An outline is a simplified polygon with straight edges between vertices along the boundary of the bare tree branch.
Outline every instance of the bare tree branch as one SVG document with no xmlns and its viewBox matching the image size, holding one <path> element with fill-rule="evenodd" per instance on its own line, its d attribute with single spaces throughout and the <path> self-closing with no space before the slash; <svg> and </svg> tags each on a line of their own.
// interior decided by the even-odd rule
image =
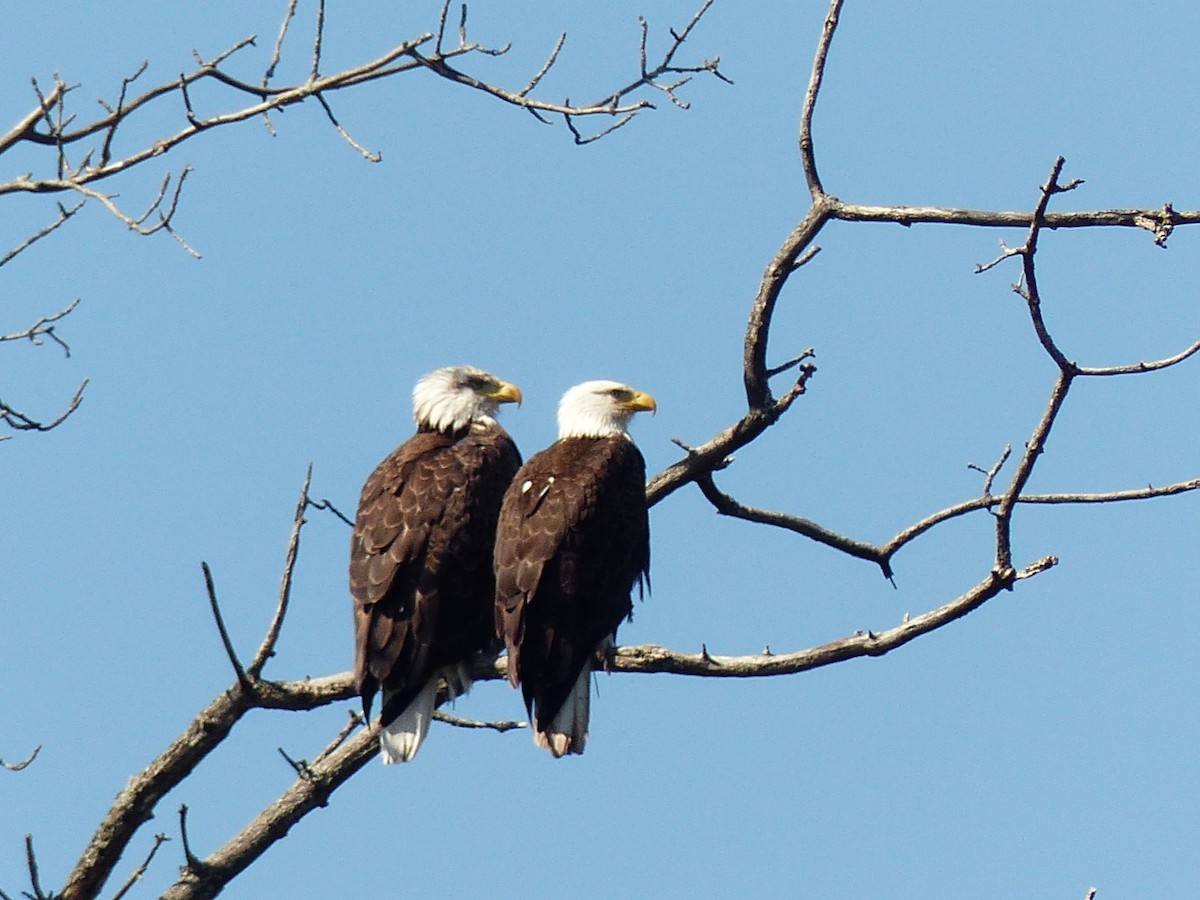
<svg viewBox="0 0 1200 900">
<path fill-rule="evenodd" d="M 9 334 L 0 334 L 0 343 L 11 341 L 18 341 L 27 340 L 33 344 L 39 346 L 43 343 L 42 338 L 49 337 L 63 349 L 66 356 L 70 356 L 70 346 L 56 333 L 55 324 L 71 313 L 78 305 L 80 301 L 77 297 L 65 308 L 56 313 L 41 317 L 31 326 L 23 331 Z"/>
<path fill-rule="evenodd" d="M 455 727 L 470 729 L 494 730 L 502 733 L 512 730 L 528 728 L 528 723 L 508 720 L 490 721 L 481 721 L 463 718 L 439 710 L 434 713 L 434 719 Z"/>
<path fill-rule="evenodd" d="M 225 651 L 241 687 L 248 692 L 253 693 L 254 687 L 251 679 L 247 674 L 240 661 L 224 623 L 217 598 L 212 574 L 207 562 L 202 561 L 201 565 L 211 610 Z"/>
<path fill-rule="evenodd" d="M 335 117 L 330 106 L 322 94 L 317 94 L 316 98 L 326 113 L 331 123 L 342 137 L 369 162 L 376 163 L 381 162 L 382 158 L 381 154 L 369 151 L 355 140 L 343 127 Z"/>
<path fill-rule="evenodd" d="M 715 485 L 712 473 L 696 477 L 698 487 L 720 515 L 788 530 L 844 553 L 879 565 L 885 577 L 893 577 L 892 560 L 900 549 L 937 525 L 973 512 L 996 509 L 1002 500 L 990 494 L 990 481 L 983 495 L 940 510 L 903 529 L 885 543 L 876 545 L 850 538 L 801 516 L 749 506 L 721 491 Z M 1118 491 L 1081 493 L 1022 494 L 1016 498 L 1016 503 L 1047 505 L 1103 504 L 1154 499 L 1200 490 L 1200 478 L 1159 486 Z M 993 478 L 999 466 L 986 473 Z"/>
<path fill-rule="evenodd" d="M 780 527 L 804 536 L 854 557 L 879 564 L 885 578 L 892 578 L 891 555 L 882 548 L 846 537 L 805 518 L 784 513 L 773 512 L 743 505 L 717 488 L 710 471 L 697 477 L 696 482 L 705 498 L 710 502 L 719 514 L 752 522 Z"/>
<path fill-rule="evenodd" d="M 39 869 L 33 844 L 32 834 L 25 834 L 26 861 L 33 893 L 25 895 L 32 900 L 54 900 L 53 895 L 47 895 L 41 887 Z"/>
<path fill-rule="evenodd" d="M 896 223 L 907 227 L 918 224 L 962 225 L 990 228 L 1028 228 L 1032 223 L 1031 212 L 978 210 L 955 208 L 899 206 L 873 206 L 854 204 L 837 200 L 832 204 L 831 217 L 848 222 Z M 1160 221 L 1161 210 L 1131 209 L 1111 209 L 1105 210 L 1052 213 L 1046 213 L 1041 227 L 1051 230 L 1105 227 L 1137 228 L 1154 231 L 1148 223 Z M 1200 210 L 1172 214 L 1173 225 L 1200 225 Z"/>
<path fill-rule="evenodd" d="M 620 128 L 642 110 L 656 108 L 649 100 L 627 100 L 644 87 L 663 91 L 676 106 L 688 108 L 674 93 L 687 79 L 664 85 L 660 80 L 665 75 L 705 72 L 731 83 L 719 70 L 719 59 L 705 60 L 694 66 L 679 66 L 674 63 L 674 56 L 714 1 L 707 0 L 682 32 L 671 31 L 673 42 L 658 65 L 650 69 L 646 64 L 645 37 L 647 26 L 643 20 L 642 64 L 639 78 L 613 91 L 603 99 L 591 104 L 577 105 L 567 100 L 560 104 L 535 100 L 528 97 L 557 61 L 566 36 L 561 37 L 547 61 L 521 90 L 515 92 L 483 81 L 450 65 L 447 60 L 466 53 L 504 54 L 508 47 L 492 50 L 467 40 L 465 26 L 465 5 L 459 31 L 459 46 L 450 51 L 443 51 L 442 46 L 447 5 L 443 9 L 434 55 L 426 57 L 414 50 L 412 56 L 439 76 L 490 95 L 505 102 L 522 107 L 545 123 L 544 114 L 561 115 L 578 145 L 590 143 Z M 597 115 L 620 117 L 616 123 L 588 137 L 583 136 L 574 125 L 574 118 Z"/>
<path fill-rule="evenodd" d="M 790 653 L 775 653 L 733 657 L 705 654 L 684 654 L 651 645 L 618 648 L 611 658 L 611 671 L 684 675 L 700 677 L 735 678 L 754 678 L 793 674 L 865 656 L 881 656 L 970 613 L 1017 582 L 1030 578 L 1055 566 L 1058 561 L 1053 557 L 1046 557 L 1020 570 L 1007 574 L 993 572 L 974 587 L 948 603 L 885 631 L 865 631 L 806 650 Z"/>
<path fill-rule="evenodd" d="M 210 61 L 197 58 L 199 67 L 175 80 L 161 84 L 126 102 L 123 91 L 133 79 L 124 81 L 121 102 L 106 115 L 72 130 L 48 118 L 49 111 L 59 106 L 69 87 L 58 78 L 54 87 L 20 123 L 0 139 L 0 155 L 20 142 L 50 145 L 60 149 L 103 133 L 108 148 L 117 129 L 147 104 L 178 92 L 185 104 L 188 127 L 117 160 L 102 152 L 99 165 L 81 165 L 71 172 L 68 165 L 54 178 L 21 177 L 0 184 L 0 195 L 17 192 L 52 193 L 70 190 L 110 177 L 168 151 L 205 130 L 238 122 L 347 88 L 421 68 L 527 110 L 573 117 L 622 115 L 654 106 L 648 100 L 622 101 L 642 88 L 661 88 L 656 79 L 675 72 L 704 71 L 719 74 L 716 61 L 693 67 L 675 67 L 672 58 L 713 0 L 708 0 L 665 55 L 662 63 L 641 78 L 612 92 L 601 102 L 581 106 L 540 101 L 528 96 L 556 59 L 556 53 L 523 91 L 511 91 L 477 78 L 451 65 L 450 60 L 469 55 L 500 55 L 507 47 L 497 50 L 466 40 L 465 29 L 460 30 L 460 45 L 449 50 L 437 49 L 425 56 L 418 49 L 434 39 L 434 33 L 424 33 L 403 42 L 376 59 L 325 77 L 319 74 L 323 16 L 319 9 L 315 31 L 312 66 L 306 82 L 276 88 L 269 85 L 280 59 L 295 5 L 289 6 L 262 83 L 251 84 L 229 73 L 221 66 L 238 51 L 255 42 L 252 35 Z M 236 92 L 259 99 L 249 106 L 205 117 L 195 114 L 188 93 L 190 86 L 208 80 L 217 82 Z"/>
<path fill-rule="evenodd" d="M 325 760 L 308 764 L 290 788 L 223 847 L 193 866 L 184 870 L 179 881 L 162 895 L 163 900 L 196 900 L 214 897 L 234 878 L 288 832 L 293 825 L 310 812 L 327 805 L 330 795 L 376 755 L 378 732 L 373 728 L 364 730 L 349 740 Z"/>
<path fill-rule="evenodd" d="M 591 105 L 546 102 L 531 95 L 558 59 L 565 37 L 561 38 L 548 60 L 521 90 L 514 92 L 470 74 L 453 64 L 461 57 L 501 56 L 510 46 L 493 49 L 467 39 L 465 4 L 460 21 L 458 47 L 442 47 L 449 1 L 441 11 L 434 50 L 427 56 L 419 50 L 435 38 L 430 31 L 401 42 L 382 56 L 327 76 L 320 75 L 325 24 L 324 0 L 317 3 L 310 64 L 306 81 L 284 86 L 272 85 L 297 8 L 296 0 L 289 0 L 268 64 L 258 84 L 241 79 L 224 66 L 236 55 L 256 42 L 252 34 L 207 61 L 194 50 L 195 69 L 129 98 L 129 88 L 145 73 L 149 64 L 144 61 L 133 74 L 122 79 L 116 104 L 99 101 L 106 114 L 74 126 L 76 115 L 67 113 L 65 101 L 74 88 L 55 74 L 53 87 L 44 93 L 35 78 L 32 83 L 37 104 L 0 139 L 0 156 L 21 145 L 45 146 L 53 150 L 54 175 L 35 176 L 32 172 L 0 183 L 0 195 L 74 193 L 84 198 L 70 210 L 59 203 L 59 217 L 0 258 L 0 267 L 66 223 L 90 198 L 134 232 L 146 236 L 164 231 L 195 259 L 201 256 L 172 224 L 190 166 L 181 169 L 171 192 L 172 175 L 164 175 L 158 192 L 141 216 L 125 210 L 115 193 L 98 189 L 95 185 L 167 153 L 202 132 L 261 116 L 273 134 L 270 113 L 314 98 L 342 138 L 367 161 L 379 162 L 382 156 L 357 141 L 335 116 L 328 96 L 333 92 L 413 71 L 428 71 L 528 111 L 546 123 L 545 115 L 561 115 L 576 143 L 588 143 L 615 131 L 653 103 L 631 96 L 641 90 L 664 90 L 676 105 L 687 107 L 674 93 L 683 81 L 665 85 L 659 79 L 672 73 L 709 72 L 726 81 L 715 60 L 688 67 L 674 64 L 675 55 L 714 0 L 706 0 L 682 33 L 672 32 L 673 42 L 656 68 L 646 69 L 643 44 L 642 77 Z M 156 100 L 179 97 L 186 126 L 121 155 L 114 152 L 119 131 Z M 213 83 L 228 89 L 239 102 L 252 97 L 250 104 L 207 115 L 198 114 L 192 103 L 191 89 L 200 83 Z M 62 423 L 78 404 L 80 393 L 61 417 L 46 425 L 6 404 L 0 404 L 0 418 L 13 429 L 46 431 Z M 574 124 L 578 118 L 596 116 L 616 117 L 616 122 L 585 139 Z M 73 165 L 68 149 L 96 141 Z M 15 336 L 48 335 L 68 349 L 49 327 L 39 331 Z M 47 326 L 56 319 L 48 316 L 38 324 Z"/>
<path fill-rule="evenodd" d="M 815 364 L 801 364 L 799 376 L 785 395 L 765 408 L 752 408 L 738 421 L 698 447 L 685 447 L 687 455 L 652 478 L 647 485 L 647 497 L 652 506 L 676 490 L 704 474 L 725 467 L 730 454 L 750 443 L 780 418 L 806 389 L 808 381 L 816 371 Z"/>
<path fill-rule="evenodd" d="M 82 200 L 69 209 L 58 203 L 59 216 L 56 220 L 33 234 L 0 258 L 0 266 L 4 265 L 38 241 L 55 231 L 64 224 L 85 205 L 86 200 Z"/>
<path fill-rule="evenodd" d="M 62 424 L 79 406 L 82 400 L 83 393 L 88 383 L 88 379 L 84 379 L 79 386 L 64 412 L 54 419 L 48 422 L 41 422 L 24 413 L 17 410 L 0 399 L 0 421 L 17 431 L 31 431 L 44 432 L 52 430 Z"/>
<path fill-rule="evenodd" d="M 149 866 L 161 845 L 170 840 L 169 836 L 163 833 L 158 833 L 155 837 L 154 843 L 145 859 L 122 886 L 113 896 L 112 900 L 121 900 L 142 878 L 148 870 Z"/>
<path fill-rule="evenodd" d="M 1092 367 L 1076 366 L 1077 375 L 1086 376 L 1111 376 L 1131 374 L 1141 374 L 1171 367 L 1185 361 L 1200 351 L 1200 341 L 1197 341 L 1181 352 L 1172 356 L 1149 362 L 1143 361 L 1129 365 L 1106 367 Z"/>
<path fill-rule="evenodd" d="M 366 724 L 364 717 L 358 710 L 352 708 L 348 712 L 348 722 L 343 728 L 316 757 L 317 762 L 323 761 L 339 748 L 354 731 Z"/>
<path fill-rule="evenodd" d="M 794 674 L 859 657 L 881 656 L 970 613 L 1017 582 L 1032 577 L 1054 566 L 1058 561 L 1048 556 L 1017 572 L 993 572 L 973 588 L 942 606 L 881 632 L 865 631 L 800 652 L 736 657 L 682 653 L 652 645 L 615 648 L 602 662 L 608 671 L 724 678 L 755 678 Z M 174 900 L 196 900 L 213 897 L 308 813 L 327 804 L 332 793 L 376 755 L 378 731 L 374 725 L 345 742 L 346 728 L 333 741 L 334 752 L 325 751 L 313 764 L 289 760 L 298 777 L 290 788 L 215 853 L 188 866 L 177 883 L 162 896 Z M 296 688 L 317 705 L 353 697 L 352 676 L 347 673 L 325 680 L 321 693 L 310 692 L 310 682 L 276 683 L 273 687 L 288 695 Z M 479 659 L 471 673 L 476 680 L 506 679 L 506 659 Z M 436 717 L 452 725 L 505 731 L 522 727 L 523 723 L 509 722 L 487 723 L 466 721 L 439 712 Z"/>
<path fill-rule="evenodd" d="M 802 166 L 810 192 L 815 205 L 825 194 L 817 171 L 812 134 L 812 119 L 823 78 L 827 55 L 837 26 L 843 0 L 833 0 L 827 13 L 822 32 L 814 58 L 813 67 L 802 107 L 799 143 Z"/>
<path fill-rule="evenodd" d="M 240 718 L 253 707 L 253 700 L 236 682 L 233 687 L 217 696 L 164 751 L 121 790 L 70 874 L 62 892 L 63 900 L 81 900 L 97 896 L 137 830 L 152 817 L 158 801 L 188 776 L 209 753 L 222 743 Z"/>
<path fill-rule="evenodd" d="M 330 512 L 348 526 L 353 527 L 354 522 L 343 513 L 326 498 L 319 501 L 315 501 L 309 500 L 308 505 L 313 508 Z"/>
<path fill-rule="evenodd" d="M 312 473 L 312 463 L 308 467 L 294 514 L 292 528 L 288 544 L 284 568 L 274 615 L 263 641 L 255 655 L 248 670 L 249 676 L 257 682 L 266 663 L 274 655 L 276 646 L 289 605 L 295 567 L 298 557 L 301 531 L 306 521 L 304 514 L 310 504 L 308 493 L 311 485 Z"/>
<path fill-rule="evenodd" d="M 0 758 L 0 768 L 10 771 L 20 771 L 32 764 L 37 757 L 42 747 L 38 744 L 28 757 L 22 761 L 15 763 L 10 763 Z"/>
<path fill-rule="evenodd" d="M 1041 296 L 1037 284 L 1035 260 L 1038 238 L 1050 198 L 1056 194 L 1072 190 L 1079 182 L 1074 181 L 1062 187 L 1058 180 L 1065 162 L 1060 155 L 1055 161 L 1034 211 L 1026 243 L 1019 251 L 1025 285 L 1023 289 L 1016 288 L 1026 299 L 1031 321 L 1041 344 L 1060 370 L 1045 411 L 1028 442 L 1008 488 L 995 512 L 996 544 L 996 566 L 1001 572 L 1012 568 L 1012 516 L 1017 500 L 1022 493 L 1040 456 L 1078 370 L 1074 363 L 1066 358 L 1050 334 L 1041 312 Z"/>
</svg>

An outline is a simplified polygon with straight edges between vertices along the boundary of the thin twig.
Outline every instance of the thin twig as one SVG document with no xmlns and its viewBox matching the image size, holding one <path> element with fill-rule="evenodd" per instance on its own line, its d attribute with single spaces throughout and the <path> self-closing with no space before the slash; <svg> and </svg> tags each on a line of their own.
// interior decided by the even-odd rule
<svg viewBox="0 0 1200 900">
<path fill-rule="evenodd" d="M 443 42 L 450 4 L 451 0 L 444 0 L 440 13 L 435 42 L 435 55 L 440 56 L 444 56 L 443 47 Z"/>
<path fill-rule="evenodd" d="M 875 545 L 848 537 L 801 516 L 749 506 L 722 492 L 715 486 L 711 472 L 695 479 L 705 497 L 719 514 L 758 524 L 782 528 L 849 555 L 881 566 L 886 577 L 892 577 L 891 562 L 899 550 L 939 524 L 980 510 L 992 510 L 1001 504 L 1001 498 L 990 495 L 990 479 L 995 477 L 1008 457 L 1007 451 L 987 474 L 984 495 L 940 510 L 907 527 L 883 544 Z M 1200 490 L 1200 478 L 1164 485 L 1108 492 L 1074 493 L 1022 494 L 1015 499 L 1017 503 L 1039 505 L 1070 505 L 1103 504 L 1157 499 Z"/>
<path fill-rule="evenodd" d="M 211 611 L 215 620 L 224 649 L 237 677 L 239 684 L 249 693 L 254 693 L 254 681 L 243 668 L 239 660 L 225 625 L 217 598 L 212 574 L 207 562 L 202 561 L 201 565 L 203 573 Z"/>
<path fill-rule="evenodd" d="M 202 871 L 204 864 L 193 852 L 190 845 L 187 829 L 187 815 L 189 810 L 187 804 L 181 804 L 178 811 L 181 838 L 186 864 L 186 870 L 193 872 Z"/>
<path fill-rule="evenodd" d="M 885 578 L 893 577 L 889 554 L 879 547 L 843 536 L 808 519 L 790 514 L 778 513 L 746 506 L 718 489 L 710 472 L 696 478 L 697 486 L 719 514 L 748 521 L 782 528 L 843 552 L 850 556 L 872 562 L 879 566 Z"/>
<path fill-rule="evenodd" d="M 47 895 L 43 892 L 40 882 L 40 876 L 34 848 L 32 834 L 25 834 L 26 860 L 27 866 L 30 876 L 30 880 L 33 893 L 31 900 L 54 900 L 52 895 Z"/>
<path fill-rule="evenodd" d="M 803 362 L 816 356 L 814 348 L 806 348 L 802 353 L 780 365 L 767 370 L 767 377 L 770 378 L 794 368 Z"/>
<path fill-rule="evenodd" d="M 40 318 L 31 326 L 24 331 L 5 335 L 0 334 L 0 343 L 9 341 L 28 340 L 33 344 L 41 346 L 43 337 L 49 337 L 63 349 L 68 358 L 71 354 L 70 347 L 56 332 L 53 324 L 61 320 L 71 313 L 78 305 L 80 301 L 78 297 L 65 308 L 57 313 Z"/>
<path fill-rule="evenodd" d="M 507 720 L 495 721 L 484 721 L 462 718 L 439 710 L 434 712 L 434 719 L 455 727 L 470 729 L 482 729 L 493 730 L 503 733 L 511 730 L 528 728 L 528 722 Z"/>
<path fill-rule="evenodd" d="M 0 258 L 0 268 L 22 252 L 41 239 L 52 233 L 64 224 L 85 205 L 86 200 L 81 200 L 75 205 L 69 209 L 58 203 L 59 215 L 56 220 L 38 231 Z"/>
<path fill-rule="evenodd" d="M 1025 452 L 1021 458 L 1008 489 L 1002 498 L 995 512 L 996 528 L 996 563 L 998 571 L 1006 571 L 1012 569 L 1011 528 L 1012 514 L 1042 452 L 1054 423 L 1066 399 L 1074 376 L 1071 371 L 1061 371 L 1056 381 L 1046 408 L 1026 445 Z"/>
<path fill-rule="evenodd" d="M 326 497 L 318 501 L 309 500 L 309 507 L 330 512 L 348 526 L 353 527 L 354 521 L 348 517 L 332 504 Z"/>
<path fill-rule="evenodd" d="M 312 770 L 307 761 L 302 759 L 298 760 L 294 759 L 281 747 L 277 747 L 277 751 L 284 759 L 299 777 L 311 780 L 312 776 Z"/>
<path fill-rule="evenodd" d="M 1100 367 L 1077 367 L 1077 374 L 1084 376 L 1112 376 L 1130 374 L 1141 374 L 1171 367 L 1185 361 L 1200 351 L 1200 341 L 1197 341 L 1181 352 L 1173 356 L 1149 362 L 1144 361 L 1124 366 Z"/>
<path fill-rule="evenodd" d="M 118 101 L 115 108 L 109 107 L 101 101 L 102 106 L 108 111 L 112 120 L 111 126 L 106 130 L 100 156 L 100 166 L 106 166 L 110 162 L 112 143 L 119 126 L 124 120 L 124 114 L 125 102 L 129 86 L 141 76 L 147 69 L 149 65 L 149 60 L 144 60 L 132 76 L 124 76 L 118 97 Z"/>
<path fill-rule="evenodd" d="M 562 32 L 557 41 L 547 60 L 540 70 L 534 75 L 522 90 L 518 92 L 518 96 L 524 97 L 534 90 L 541 81 L 550 70 L 554 66 L 563 47 L 567 36 L 566 32 Z"/>
<path fill-rule="evenodd" d="M 297 504 L 295 509 L 275 611 L 267 632 L 249 667 L 249 675 L 257 682 L 266 663 L 274 654 L 289 604 L 294 572 L 298 557 L 301 531 L 306 521 L 304 514 L 309 505 L 308 492 L 311 485 L 312 473 L 312 463 L 307 468 L 305 477 Z"/>
<path fill-rule="evenodd" d="M 84 391 L 89 380 L 85 378 L 80 384 L 64 412 L 54 419 L 48 422 L 41 422 L 17 410 L 0 399 L 0 421 L 16 431 L 30 431 L 47 432 L 59 426 L 72 414 L 77 410 L 81 403 Z"/>
<path fill-rule="evenodd" d="M 129 878 L 114 895 L 112 900 L 121 900 L 135 884 L 141 880 L 161 845 L 172 839 L 164 833 L 157 833 L 154 843 L 147 856 L 137 869 L 133 872 Z"/>
<path fill-rule="evenodd" d="M 1065 162 L 1064 157 L 1060 156 L 1055 161 L 1046 183 L 1042 186 L 1039 201 L 1033 213 L 1026 242 L 1019 252 L 1022 258 L 1025 295 L 1032 323 L 1041 344 L 1062 372 L 1076 375 L 1076 367 L 1060 350 L 1050 333 L 1041 311 L 1041 297 L 1037 282 L 1035 259 L 1040 233 L 1049 201 L 1055 195 L 1072 189 L 1080 183 L 1077 179 L 1062 187 L 1057 183 Z"/>
<path fill-rule="evenodd" d="M 583 146 L 595 142 L 612 133 L 632 121 L 636 113 L 631 111 L 627 113 L 615 123 L 600 131 L 585 137 L 575 125 L 571 114 L 563 113 L 564 121 L 572 135 L 576 145 Z"/>
<path fill-rule="evenodd" d="M 262 80 L 262 86 L 265 91 L 274 75 L 281 60 L 282 51 L 290 24 L 295 16 L 298 0 L 289 0 L 274 46 L 271 58 Z"/>
<path fill-rule="evenodd" d="M 991 490 L 995 479 L 999 472 L 1010 456 L 1012 449 L 1011 444 L 1007 444 L 1004 448 L 1000 456 L 990 469 L 985 470 L 973 464 L 969 464 L 968 468 L 979 472 L 985 475 L 983 490 L 983 498 L 991 498 Z"/>
<path fill-rule="evenodd" d="M 316 98 L 326 113 L 331 123 L 342 137 L 369 162 L 378 163 L 382 158 L 380 153 L 369 151 L 355 140 L 341 125 L 334 115 L 331 108 L 323 95 L 317 93 Z"/>
<path fill-rule="evenodd" d="M 366 720 L 358 710 L 352 708 L 348 710 L 349 720 L 343 728 L 317 756 L 314 760 L 314 764 L 320 764 L 339 748 L 355 730 L 366 724 Z"/>
<path fill-rule="evenodd" d="M 0 758 L 0 767 L 9 771 L 20 771 L 28 767 L 37 757 L 43 745 L 38 744 L 28 757 L 22 761 L 17 763 L 9 763 Z"/>
<path fill-rule="evenodd" d="M 818 43 L 800 117 L 799 145 L 802 167 L 810 193 L 814 202 L 825 195 L 817 170 L 812 133 L 812 118 L 823 79 L 828 51 L 837 28 L 842 0 L 832 0 L 826 15 L 821 36 Z"/>
<path fill-rule="evenodd" d="M 309 82 L 314 84 L 319 78 L 319 74 L 324 30 L 325 4 L 324 0 L 318 0 L 317 7 L 314 43 Z"/>
<path fill-rule="evenodd" d="M 792 265 L 792 270 L 794 271 L 804 266 L 813 260 L 813 259 L 821 250 L 820 246 L 814 245 L 807 248 Z"/>
</svg>

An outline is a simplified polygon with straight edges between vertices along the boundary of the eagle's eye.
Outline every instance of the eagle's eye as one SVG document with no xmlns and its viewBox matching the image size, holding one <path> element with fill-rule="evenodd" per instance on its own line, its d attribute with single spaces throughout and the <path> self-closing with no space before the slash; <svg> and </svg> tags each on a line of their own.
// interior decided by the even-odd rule
<svg viewBox="0 0 1200 900">
<path fill-rule="evenodd" d="M 608 391 L 608 394 L 616 400 L 623 402 L 630 400 L 632 395 L 628 390 L 621 388 L 613 388 Z"/>
</svg>

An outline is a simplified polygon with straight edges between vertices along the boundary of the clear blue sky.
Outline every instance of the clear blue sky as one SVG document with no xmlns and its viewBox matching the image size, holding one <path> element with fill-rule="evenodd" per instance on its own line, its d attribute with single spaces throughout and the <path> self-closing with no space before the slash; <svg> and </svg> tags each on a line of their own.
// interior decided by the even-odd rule
<svg viewBox="0 0 1200 900">
<path fill-rule="evenodd" d="M 333 97 L 338 119 L 384 162 L 366 164 L 308 104 L 276 116 L 274 139 L 256 121 L 201 137 L 111 188 L 140 208 L 164 172 L 194 165 L 176 225 L 205 258 L 196 262 L 167 237 L 137 238 L 96 207 L 3 270 L 2 332 L 83 298 L 61 330 L 74 349 L 0 347 L 0 396 L 32 413 L 52 414 L 85 375 L 92 380 L 82 409 L 57 432 L 2 442 L 0 756 L 13 761 L 42 743 L 42 756 L 22 774 L 0 772 L 0 889 L 27 890 L 22 837 L 34 833 L 45 886 L 59 886 L 117 791 L 232 679 L 206 606 L 199 560 L 210 562 L 235 642 L 249 656 L 272 613 L 294 503 L 310 460 L 314 493 L 352 511 L 363 478 L 411 429 L 409 393 L 416 377 L 439 365 L 471 361 L 521 385 L 527 402 L 504 419 L 527 456 L 554 439 L 553 410 L 563 389 L 586 378 L 619 378 L 656 395 L 660 413 L 633 426 L 652 471 L 739 418 L 744 320 L 764 266 L 808 206 L 795 144 L 799 105 L 826 4 L 813 0 L 770 11 L 719 0 L 680 58 L 720 55 L 733 86 L 702 78 L 683 90 L 690 112 L 665 105 L 592 147 L 484 96 L 417 74 Z M 742 682 L 627 675 L 600 678 L 587 755 L 555 763 L 522 733 L 477 733 L 437 726 L 413 766 L 367 768 L 228 889 L 226 896 L 728 896 L 1062 898 L 1187 897 L 1200 887 L 1196 496 L 1118 507 L 1019 509 L 1016 564 L 1055 554 L 1062 564 L 955 624 L 888 655 L 787 678 Z M 1055 208 L 1197 207 L 1200 6 L 1095 2 L 877 4 L 847 0 L 814 132 L 826 189 L 853 202 L 1030 209 L 1056 155 L 1086 184 Z M 773 361 L 815 346 L 819 373 L 789 416 L 718 479 L 744 502 L 795 512 L 873 542 L 982 488 L 968 464 L 991 465 L 1007 442 L 1019 449 L 1042 412 L 1054 375 L 1014 294 L 1015 264 L 972 274 L 1019 231 L 833 224 L 819 238 L 824 251 L 786 289 L 774 330 Z M 653 509 L 653 590 L 619 640 L 733 654 L 800 649 L 935 608 L 983 578 L 992 563 L 990 516 L 945 525 L 897 556 L 895 590 L 875 568 L 779 531 L 719 519 L 691 487 Z M 262 37 L 239 71 L 261 75 L 285 4 L 128 3 L 62 10 L 23 0 L 9 4 L 0 47 L 1 121 L 16 122 L 33 104 L 28 78 L 78 80 L 81 114 L 147 58 L 146 83 L 163 82 L 252 32 Z M 1070 357 L 1098 366 L 1171 355 L 1200 336 L 1195 289 L 1200 233 L 1181 228 L 1163 253 L 1143 231 L 1044 234 L 1040 271 L 1049 322 Z M 1030 487 L 1036 491 L 1121 489 L 1200 476 L 1196 363 L 1160 375 L 1077 385 Z M 508 58 L 470 63 L 476 74 L 519 89 L 566 29 L 563 63 L 544 86 L 547 98 L 595 99 L 636 72 L 639 12 L 651 19 L 653 51 L 694 6 L 621 2 L 588 11 L 543 2 L 472 8 L 473 37 L 516 46 Z M 214 851 L 293 780 L 275 748 L 311 758 L 347 717 L 345 704 L 308 714 L 256 713 L 157 811 L 110 884 L 110 894 L 187 802 L 194 851 Z M 290 678 L 346 671 L 352 659 L 344 524 L 314 513 L 304 535 L 291 618 L 267 675 Z M 364 61 L 436 23 L 436 4 L 331 6 L 324 71 Z M 4 199 L 0 249 L 54 217 L 50 199 Z M 518 694 L 489 682 L 456 707 L 472 718 L 519 718 Z M 137 896 L 152 897 L 175 880 L 182 847 L 166 844 Z M 283 78 L 307 72 L 304 8 Z M 178 129 L 181 115 L 167 107 L 142 136 Z M 199 111 L 216 111 L 217 94 L 197 92 Z M 4 180 L 35 164 L 5 159 Z"/>
</svg>

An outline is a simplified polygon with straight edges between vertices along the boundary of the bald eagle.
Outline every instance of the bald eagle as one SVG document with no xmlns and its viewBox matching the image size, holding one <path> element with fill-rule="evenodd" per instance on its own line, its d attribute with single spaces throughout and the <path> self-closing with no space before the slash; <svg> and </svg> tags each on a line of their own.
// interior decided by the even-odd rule
<svg viewBox="0 0 1200 900">
<path fill-rule="evenodd" d="M 612 646 L 618 625 L 632 615 L 631 588 L 649 584 L 649 534 L 644 459 L 626 431 L 635 412 L 657 410 L 653 397 L 613 381 L 590 381 L 571 388 L 563 397 L 558 410 L 559 440 L 530 459 L 516 475 L 503 498 L 494 557 L 496 580 L 496 628 L 508 652 L 508 677 L 514 688 L 520 686 L 534 729 L 534 742 L 557 756 L 583 753 L 588 733 L 590 676 L 597 651 Z"/>
<path fill-rule="evenodd" d="M 495 419 L 499 404 L 522 401 L 519 389 L 478 368 L 463 366 L 438 369 L 419 380 L 412 394 L 417 433 L 381 462 L 363 486 L 351 541 L 349 575 L 355 622 L 355 678 L 368 720 L 375 693 L 382 689 L 380 748 L 384 763 L 410 761 L 428 732 L 440 679 L 445 679 L 453 697 L 469 688 L 471 680 L 464 664 L 478 651 L 494 649 L 492 551 L 502 495 L 522 461 L 514 442 Z"/>
</svg>

